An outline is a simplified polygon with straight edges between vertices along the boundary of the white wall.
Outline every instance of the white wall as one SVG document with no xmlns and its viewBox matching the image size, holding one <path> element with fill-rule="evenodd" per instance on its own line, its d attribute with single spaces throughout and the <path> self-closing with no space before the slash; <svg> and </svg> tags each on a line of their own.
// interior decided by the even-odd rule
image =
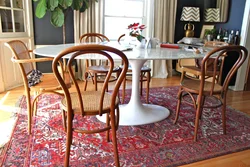
<svg viewBox="0 0 250 167">
<path fill-rule="evenodd" d="M 250 0 L 246 0 L 246 2 L 243 19 L 241 31 L 241 40 L 240 45 L 245 46 L 250 53 L 250 29 L 249 31 L 250 25 Z M 243 90 L 246 82 L 247 76 L 245 75 L 247 75 L 249 60 L 249 54 L 247 58 L 247 59 L 240 69 L 238 70 L 237 74 L 236 83 L 235 81 L 235 86 L 231 86 L 230 89 L 232 89 L 236 91 L 240 91 Z"/>
</svg>

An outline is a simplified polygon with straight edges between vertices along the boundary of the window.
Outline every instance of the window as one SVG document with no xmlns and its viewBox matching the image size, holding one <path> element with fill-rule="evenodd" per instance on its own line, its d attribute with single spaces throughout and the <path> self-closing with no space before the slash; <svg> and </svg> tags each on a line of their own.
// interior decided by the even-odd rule
<svg viewBox="0 0 250 167">
<path fill-rule="evenodd" d="M 22 0 L 0 0 L 0 35 L 12 34 L 12 36 L 14 32 L 15 34 L 20 33 L 24 33 L 26 32 L 25 19 L 24 1 Z"/>
<path fill-rule="evenodd" d="M 111 40 L 117 40 L 119 36 L 126 33 L 128 25 L 134 23 L 136 23 L 145 24 L 146 20 L 146 15 L 145 17 L 146 10 L 145 6 L 146 6 L 145 0 L 105 0 L 104 7 L 104 34 Z"/>
</svg>

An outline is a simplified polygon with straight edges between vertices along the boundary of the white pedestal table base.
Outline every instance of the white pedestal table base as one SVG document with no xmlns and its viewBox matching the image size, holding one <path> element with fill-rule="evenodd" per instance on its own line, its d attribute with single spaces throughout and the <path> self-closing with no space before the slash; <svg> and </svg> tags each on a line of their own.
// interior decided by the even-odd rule
<svg viewBox="0 0 250 167">
<path fill-rule="evenodd" d="M 133 72 L 132 79 L 132 89 L 131 96 L 130 100 L 128 104 L 123 104 L 119 106 L 120 108 L 120 118 L 119 125 L 142 125 L 157 122 L 162 120 L 168 117 L 170 113 L 168 109 L 164 107 L 158 105 L 148 104 L 142 104 L 140 98 L 139 90 L 140 70 L 143 65 L 147 60 L 143 59 L 142 60 L 138 59 L 130 60 L 129 61 L 129 62 L 132 68 L 132 74 Z M 103 122 L 106 122 L 106 117 L 105 115 L 101 116 L 103 117 L 97 116 L 97 119 Z"/>
</svg>

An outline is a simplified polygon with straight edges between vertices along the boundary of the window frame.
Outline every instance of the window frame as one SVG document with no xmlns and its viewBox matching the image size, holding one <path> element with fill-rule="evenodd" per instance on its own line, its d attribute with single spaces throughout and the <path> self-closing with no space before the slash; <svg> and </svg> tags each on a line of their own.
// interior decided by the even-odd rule
<svg viewBox="0 0 250 167">
<path fill-rule="evenodd" d="M 103 31 L 104 35 L 106 35 L 105 28 L 105 18 L 132 18 L 139 19 L 137 18 L 141 19 L 142 22 L 141 23 L 147 26 L 148 17 L 147 15 L 148 11 L 147 13 L 148 0 L 122 0 L 125 1 L 139 1 L 143 3 L 143 13 L 142 17 L 125 16 L 111 15 L 107 15 L 105 14 L 105 10 L 106 0 L 104 0 L 104 4 L 103 17 Z M 148 32 L 150 31 L 142 31 L 142 35 L 144 36 L 148 36 Z M 110 38 L 111 41 L 117 41 L 117 39 L 114 39 Z"/>
<path fill-rule="evenodd" d="M 0 6 L 0 9 L 5 9 L 10 10 L 11 14 L 11 18 L 13 30 L 13 32 L 3 32 L 2 29 L 2 25 L 1 16 L 0 19 L 0 38 L 16 37 L 26 37 L 30 34 L 28 30 L 29 30 L 29 25 L 27 12 L 29 12 L 26 10 L 29 10 L 28 7 L 30 5 L 26 0 L 22 0 L 22 8 L 12 7 L 14 6 L 13 3 L 14 0 L 10 0 L 10 7 L 4 6 Z M 24 32 L 15 32 L 16 30 L 15 23 L 15 19 L 14 12 L 16 11 L 22 11 L 23 13 L 23 20 Z"/>
</svg>

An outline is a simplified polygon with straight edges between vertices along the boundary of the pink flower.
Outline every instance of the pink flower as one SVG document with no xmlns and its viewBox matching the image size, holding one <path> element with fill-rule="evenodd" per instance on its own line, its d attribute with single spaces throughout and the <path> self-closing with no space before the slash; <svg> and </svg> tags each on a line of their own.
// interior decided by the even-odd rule
<svg viewBox="0 0 250 167">
<path fill-rule="evenodd" d="M 141 30 L 145 29 L 147 27 L 144 25 L 140 25 L 139 28 Z"/>
</svg>

